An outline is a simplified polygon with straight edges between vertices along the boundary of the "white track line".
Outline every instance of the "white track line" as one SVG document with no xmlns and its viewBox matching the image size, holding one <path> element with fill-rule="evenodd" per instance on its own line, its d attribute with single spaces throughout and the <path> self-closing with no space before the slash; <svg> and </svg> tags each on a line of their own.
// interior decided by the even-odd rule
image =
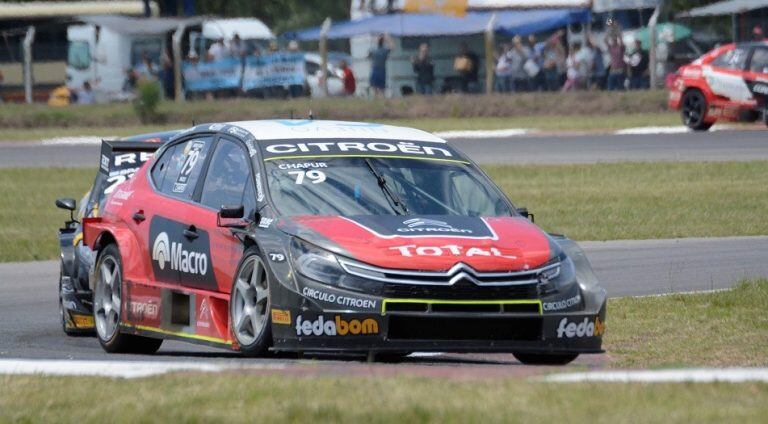
<svg viewBox="0 0 768 424">
<path fill-rule="evenodd" d="M 463 138 L 498 138 L 520 136 L 526 135 L 537 131 L 533 129 L 517 128 L 510 128 L 512 129 L 490 130 L 466 130 L 448 131 L 436 132 L 433 134 L 439 137 L 448 139 Z"/>
<path fill-rule="evenodd" d="M 681 126 L 658 126 L 638 127 L 622 129 L 614 132 L 617 135 L 642 135 L 665 134 L 676 134 L 694 132 L 682 124 Z M 709 131 L 718 131 L 733 128 L 733 126 L 727 125 L 715 125 Z"/>
<path fill-rule="evenodd" d="M 93 376 L 131 378 L 138 378 L 173 372 L 186 371 L 209 372 L 217 372 L 235 369 L 269 369 L 278 370 L 286 367 L 281 364 L 221 364 L 200 362 L 122 361 L 43 360 L 14 359 L 0 359 L 0 374 L 31 375 L 82 376 Z"/>
<path fill-rule="evenodd" d="M 694 382 L 700 383 L 721 382 L 735 383 L 750 382 L 768 382 L 768 368 L 726 368 L 722 369 L 704 368 L 690 369 L 648 370 L 624 371 L 597 371 L 578 373 L 552 374 L 542 378 L 547 382 L 613 382 L 628 383 L 632 382 L 651 383 L 671 383 Z"/>
<path fill-rule="evenodd" d="M 615 297 L 611 299 L 637 298 L 647 298 L 664 297 L 676 295 L 693 295 L 710 294 L 731 291 L 733 288 L 723 288 L 717 289 L 696 290 L 675 292 L 655 294 Z"/>
<path fill-rule="evenodd" d="M 58 137 L 49 139 L 45 139 L 41 140 L 41 144 L 46 145 L 96 145 L 101 144 L 103 138 L 109 139 L 115 137 L 106 137 L 84 136 L 73 136 L 69 137 Z"/>
</svg>

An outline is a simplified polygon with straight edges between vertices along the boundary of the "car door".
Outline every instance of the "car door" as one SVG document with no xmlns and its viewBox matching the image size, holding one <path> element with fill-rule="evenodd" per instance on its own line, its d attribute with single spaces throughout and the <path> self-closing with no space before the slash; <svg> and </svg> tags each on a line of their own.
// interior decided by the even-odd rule
<svg viewBox="0 0 768 424">
<path fill-rule="evenodd" d="M 736 102 L 746 102 L 752 99 L 752 94 L 745 83 L 744 78 L 745 67 L 749 53 L 749 48 L 742 46 L 737 46 L 723 53 L 711 62 L 711 66 L 704 68 L 704 75 L 711 90 L 716 95 L 721 96 Z"/>
<path fill-rule="evenodd" d="M 746 82 L 758 103 L 758 105 L 765 107 L 768 103 L 768 46 L 758 46 L 753 50 L 745 77 Z"/>
<path fill-rule="evenodd" d="M 195 241 L 204 240 L 210 244 L 209 255 L 215 286 L 210 287 L 220 292 L 230 292 L 233 277 L 243 252 L 243 244 L 233 233 L 230 228 L 218 227 L 218 213 L 222 206 L 236 206 L 243 205 L 246 219 L 253 220 L 256 212 L 256 196 L 254 190 L 254 181 L 249 156 L 239 141 L 221 136 L 217 141 L 205 174 L 198 187 L 195 204 L 188 207 L 184 218 L 187 225 L 195 228 L 199 238 Z M 195 281 L 188 279 L 181 275 L 181 285 L 194 285 Z M 199 249 L 208 247 L 203 245 Z"/>
<path fill-rule="evenodd" d="M 210 257 L 207 246 L 207 238 L 188 223 L 188 208 L 193 205 L 193 196 L 213 142 L 213 135 L 196 135 L 174 144 L 165 149 L 154 163 L 150 173 L 151 184 L 154 190 L 132 213 L 144 216 L 144 221 L 137 221 L 136 226 L 144 226 L 145 230 L 137 232 L 145 249 L 144 254 L 149 255 L 155 281 L 178 285 L 180 281 L 193 282 L 195 286 L 202 288 L 212 288 L 213 273 L 209 265 Z"/>
</svg>

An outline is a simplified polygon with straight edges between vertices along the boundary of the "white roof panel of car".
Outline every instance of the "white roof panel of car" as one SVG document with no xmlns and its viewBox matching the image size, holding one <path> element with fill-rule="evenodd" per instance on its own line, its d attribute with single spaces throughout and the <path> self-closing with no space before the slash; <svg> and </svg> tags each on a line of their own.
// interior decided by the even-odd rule
<svg viewBox="0 0 768 424">
<path fill-rule="evenodd" d="M 430 133 L 417 129 L 373 123 L 320 120 L 290 120 L 265 120 L 230 122 L 228 124 L 240 127 L 252 133 L 257 140 L 338 138 L 345 139 L 349 138 L 362 139 L 390 139 L 442 143 L 446 141 Z"/>
</svg>

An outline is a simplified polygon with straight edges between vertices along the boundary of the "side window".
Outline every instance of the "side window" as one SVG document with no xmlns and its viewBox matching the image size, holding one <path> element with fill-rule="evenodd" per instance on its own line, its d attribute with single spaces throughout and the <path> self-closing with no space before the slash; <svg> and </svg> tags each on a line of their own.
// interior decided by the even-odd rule
<svg viewBox="0 0 768 424">
<path fill-rule="evenodd" d="M 173 150 L 166 151 L 153 168 L 153 180 L 155 172 L 164 173 L 161 181 L 155 179 L 155 183 L 163 193 L 176 197 L 190 199 L 194 192 L 196 183 L 199 177 L 213 138 L 208 136 L 191 139 L 175 146 Z"/>
<path fill-rule="evenodd" d="M 748 49 L 744 48 L 735 48 L 724 53 L 717 57 L 712 63 L 712 65 L 720 68 L 740 70 L 744 68 L 748 54 Z"/>
<path fill-rule="evenodd" d="M 170 160 L 174 153 L 177 146 L 171 146 L 163 152 L 163 154 L 159 157 L 157 159 L 151 171 L 151 177 L 156 187 L 160 188 L 163 184 L 164 178 L 167 172 Z"/>
<path fill-rule="evenodd" d="M 750 65 L 750 71 L 756 73 L 768 74 L 768 48 L 756 48 L 753 54 Z"/>
<path fill-rule="evenodd" d="M 305 61 L 305 67 L 307 76 L 308 75 L 315 75 L 320 69 L 320 65 L 314 62 L 309 61 Z"/>
<path fill-rule="evenodd" d="M 232 141 L 221 139 L 218 144 L 213 155 L 204 183 L 201 199 L 201 204 L 217 209 L 224 205 L 244 205 L 243 198 L 246 184 L 250 179 L 250 168 L 248 164 L 248 157 L 242 148 Z"/>
<path fill-rule="evenodd" d="M 68 52 L 67 61 L 68 65 L 77 70 L 84 70 L 89 68 L 91 63 L 90 47 L 88 42 L 84 41 L 71 41 L 68 46 Z"/>
</svg>

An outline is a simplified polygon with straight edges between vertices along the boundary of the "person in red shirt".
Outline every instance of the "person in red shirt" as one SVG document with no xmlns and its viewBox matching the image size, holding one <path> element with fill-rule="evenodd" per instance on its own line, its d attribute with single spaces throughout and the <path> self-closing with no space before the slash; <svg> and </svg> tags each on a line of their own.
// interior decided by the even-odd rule
<svg viewBox="0 0 768 424">
<path fill-rule="evenodd" d="M 344 93 L 347 95 L 354 95 L 356 88 L 356 83 L 354 75 L 351 69 L 345 60 L 340 61 L 340 68 L 343 73 L 343 79 Z"/>
</svg>

